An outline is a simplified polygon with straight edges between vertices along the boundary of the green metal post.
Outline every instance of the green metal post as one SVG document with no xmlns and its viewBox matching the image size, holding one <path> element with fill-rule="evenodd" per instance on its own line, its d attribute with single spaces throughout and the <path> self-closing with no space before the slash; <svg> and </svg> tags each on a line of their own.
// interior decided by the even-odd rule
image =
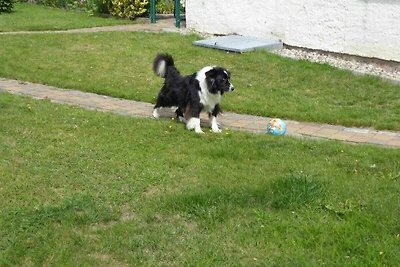
<svg viewBox="0 0 400 267">
<path fill-rule="evenodd" d="M 156 23 L 156 10 L 155 1 L 157 0 L 150 0 L 150 9 L 149 14 L 150 12 L 150 17 L 151 23 Z"/>
<path fill-rule="evenodd" d="M 176 27 L 179 28 L 180 28 L 181 17 L 180 16 L 180 0 L 175 0 L 175 11 Z"/>
</svg>

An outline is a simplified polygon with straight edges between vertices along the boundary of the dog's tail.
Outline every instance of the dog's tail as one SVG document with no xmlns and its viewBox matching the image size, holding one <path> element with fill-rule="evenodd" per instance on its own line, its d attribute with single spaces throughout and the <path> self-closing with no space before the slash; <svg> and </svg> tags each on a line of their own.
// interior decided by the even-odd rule
<svg viewBox="0 0 400 267">
<path fill-rule="evenodd" d="M 179 73 L 175 67 L 174 65 L 174 61 L 171 55 L 167 54 L 158 54 L 154 60 L 153 65 L 153 69 L 156 74 L 161 77 L 164 78 L 170 75 L 179 75 Z"/>
</svg>

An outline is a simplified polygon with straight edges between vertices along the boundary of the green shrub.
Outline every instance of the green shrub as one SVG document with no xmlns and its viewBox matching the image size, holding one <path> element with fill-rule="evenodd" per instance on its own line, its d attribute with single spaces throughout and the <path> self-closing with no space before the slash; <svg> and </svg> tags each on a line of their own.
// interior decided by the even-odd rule
<svg viewBox="0 0 400 267">
<path fill-rule="evenodd" d="M 156 9 L 158 13 L 165 14 L 173 14 L 174 12 L 174 0 L 158 0 L 160 1 L 156 1 Z"/>
<path fill-rule="evenodd" d="M 149 7 L 149 0 L 15 0 L 17 1 L 34 3 L 40 5 L 70 9 L 84 11 L 90 15 L 106 14 L 110 14 L 117 17 L 124 18 L 134 19 L 136 17 L 145 15 L 148 11 Z M 13 0 L 0 0 L 0 3 L 5 2 L 3 1 L 9 2 Z"/>
<path fill-rule="evenodd" d="M 76 10 L 80 10 L 84 11 L 90 15 L 94 15 L 104 13 L 109 13 L 107 9 L 102 0 L 78 0 L 80 1 L 74 0 L 59 0 L 57 1 L 62 1 L 66 4 L 59 6 L 69 9 Z"/>
<path fill-rule="evenodd" d="M 104 0 L 104 4 L 106 5 L 108 10 L 111 15 L 122 18 L 126 18 L 133 19 L 144 14 L 148 11 L 149 4 L 149 0 Z"/>
<path fill-rule="evenodd" d="M 175 0 L 160 0 L 156 1 L 156 7 L 157 13 L 166 14 L 174 14 L 175 10 L 174 8 L 175 4 Z M 180 0 L 180 9 L 181 13 L 184 13 L 185 11 L 185 0 Z"/>
<path fill-rule="evenodd" d="M 84 11 L 90 15 L 109 14 L 108 8 L 105 3 L 105 0 L 15 0 L 21 2 L 26 2 L 33 3 L 39 5 L 49 6 L 53 7 L 64 8 L 74 10 Z"/>
<path fill-rule="evenodd" d="M 87 0 L 85 8 L 85 11 L 91 15 L 102 14 L 109 14 L 109 12 L 103 0 Z"/>
<path fill-rule="evenodd" d="M 12 12 L 14 6 L 13 5 L 13 0 L 0 0 L 0 13 L 5 12 L 9 13 Z"/>
<path fill-rule="evenodd" d="M 59 1 L 57 0 L 42 0 L 42 4 L 46 6 L 54 7 L 58 7 L 59 5 Z"/>
</svg>

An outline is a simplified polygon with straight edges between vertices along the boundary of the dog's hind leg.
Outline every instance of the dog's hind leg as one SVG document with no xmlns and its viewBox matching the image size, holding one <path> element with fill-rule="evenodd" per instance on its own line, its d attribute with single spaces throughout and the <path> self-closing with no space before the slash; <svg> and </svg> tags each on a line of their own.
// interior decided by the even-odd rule
<svg viewBox="0 0 400 267">
<path fill-rule="evenodd" d="M 188 130 L 190 130 L 194 129 L 194 131 L 198 134 L 202 134 L 204 133 L 201 128 L 200 113 L 202 109 L 202 106 L 200 106 L 192 107 L 188 106 L 185 113 L 187 120 L 186 126 Z"/>
<path fill-rule="evenodd" d="M 170 98 L 162 91 L 158 95 L 156 103 L 154 107 L 153 113 L 153 117 L 157 119 L 160 117 L 159 110 L 163 107 L 169 107 L 173 106 L 173 104 Z"/>
<path fill-rule="evenodd" d="M 185 120 L 184 115 L 181 108 L 179 106 L 175 111 L 176 116 L 177 120 L 181 122 L 186 123 L 186 118 Z"/>
<path fill-rule="evenodd" d="M 195 117 L 191 117 L 187 122 L 186 126 L 188 130 L 190 130 L 194 129 L 195 133 L 200 134 L 204 134 L 204 133 L 201 128 L 200 122 L 200 118 Z"/>
<path fill-rule="evenodd" d="M 161 116 L 160 115 L 158 111 L 162 108 L 160 107 L 155 107 L 153 111 L 152 116 L 156 119 L 157 119 Z"/>
<path fill-rule="evenodd" d="M 162 107 L 161 103 L 161 99 L 160 95 L 161 97 L 160 93 L 157 99 L 157 101 L 154 107 L 153 113 L 152 114 L 155 119 L 158 119 L 160 116 L 159 111 L 161 108 Z"/>
</svg>

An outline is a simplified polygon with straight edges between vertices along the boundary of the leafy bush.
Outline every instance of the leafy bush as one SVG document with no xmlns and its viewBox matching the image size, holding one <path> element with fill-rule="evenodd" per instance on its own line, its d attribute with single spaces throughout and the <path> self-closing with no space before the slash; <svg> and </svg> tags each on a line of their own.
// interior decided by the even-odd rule
<svg viewBox="0 0 400 267">
<path fill-rule="evenodd" d="M 94 15 L 104 13 L 109 13 L 107 9 L 107 8 L 103 2 L 103 0 L 78 0 L 80 1 L 74 0 L 58 0 L 60 2 L 62 1 L 63 5 L 59 5 L 68 9 L 76 10 L 80 10 L 84 11 L 90 15 Z"/>
<path fill-rule="evenodd" d="M 103 2 L 103 0 L 33 0 L 33 2 L 39 5 L 40 5 L 63 8 L 74 10 L 78 10 L 87 12 L 89 15 L 93 15 L 103 13 L 109 13 Z"/>
<path fill-rule="evenodd" d="M 0 13 L 5 12 L 9 13 L 12 12 L 14 6 L 13 5 L 13 0 L 0 0 Z"/>
<path fill-rule="evenodd" d="M 148 11 L 149 7 L 149 0 L 15 0 L 17 1 L 34 3 L 40 5 L 70 9 L 75 10 L 79 10 L 84 11 L 90 15 L 106 14 L 110 14 L 117 17 L 124 18 L 134 19 L 136 17 L 145 15 Z M 0 3 L 5 2 L 3 1 L 9 2 L 13 0 L 0 0 Z"/>
<path fill-rule="evenodd" d="M 126 18 L 133 19 L 144 14 L 148 11 L 149 4 L 149 0 L 104 0 L 104 4 L 106 5 L 108 10 L 111 15 L 122 18 Z"/>
<path fill-rule="evenodd" d="M 158 13 L 165 14 L 173 14 L 174 12 L 174 0 L 160 0 L 156 2 L 156 9 Z"/>
<path fill-rule="evenodd" d="M 109 14 L 109 12 L 106 5 L 103 0 L 87 0 L 86 4 L 85 11 L 91 15 L 102 14 Z"/>
<path fill-rule="evenodd" d="M 174 10 L 175 0 L 159 0 L 157 1 L 156 2 L 156 7 L 157 13 L 166 14 L 174 14 L 175 11 Z M 185 0 L 180 0 L 181 10 L 181 12 L 185 12 Z"/>
<path fill-rule="evenodd" d="M 41 3 L 43 5 L 53 7 L 58 7 L 59 5 L 59 1 L 57 0 L 42 0 Z"/>
</svg>

